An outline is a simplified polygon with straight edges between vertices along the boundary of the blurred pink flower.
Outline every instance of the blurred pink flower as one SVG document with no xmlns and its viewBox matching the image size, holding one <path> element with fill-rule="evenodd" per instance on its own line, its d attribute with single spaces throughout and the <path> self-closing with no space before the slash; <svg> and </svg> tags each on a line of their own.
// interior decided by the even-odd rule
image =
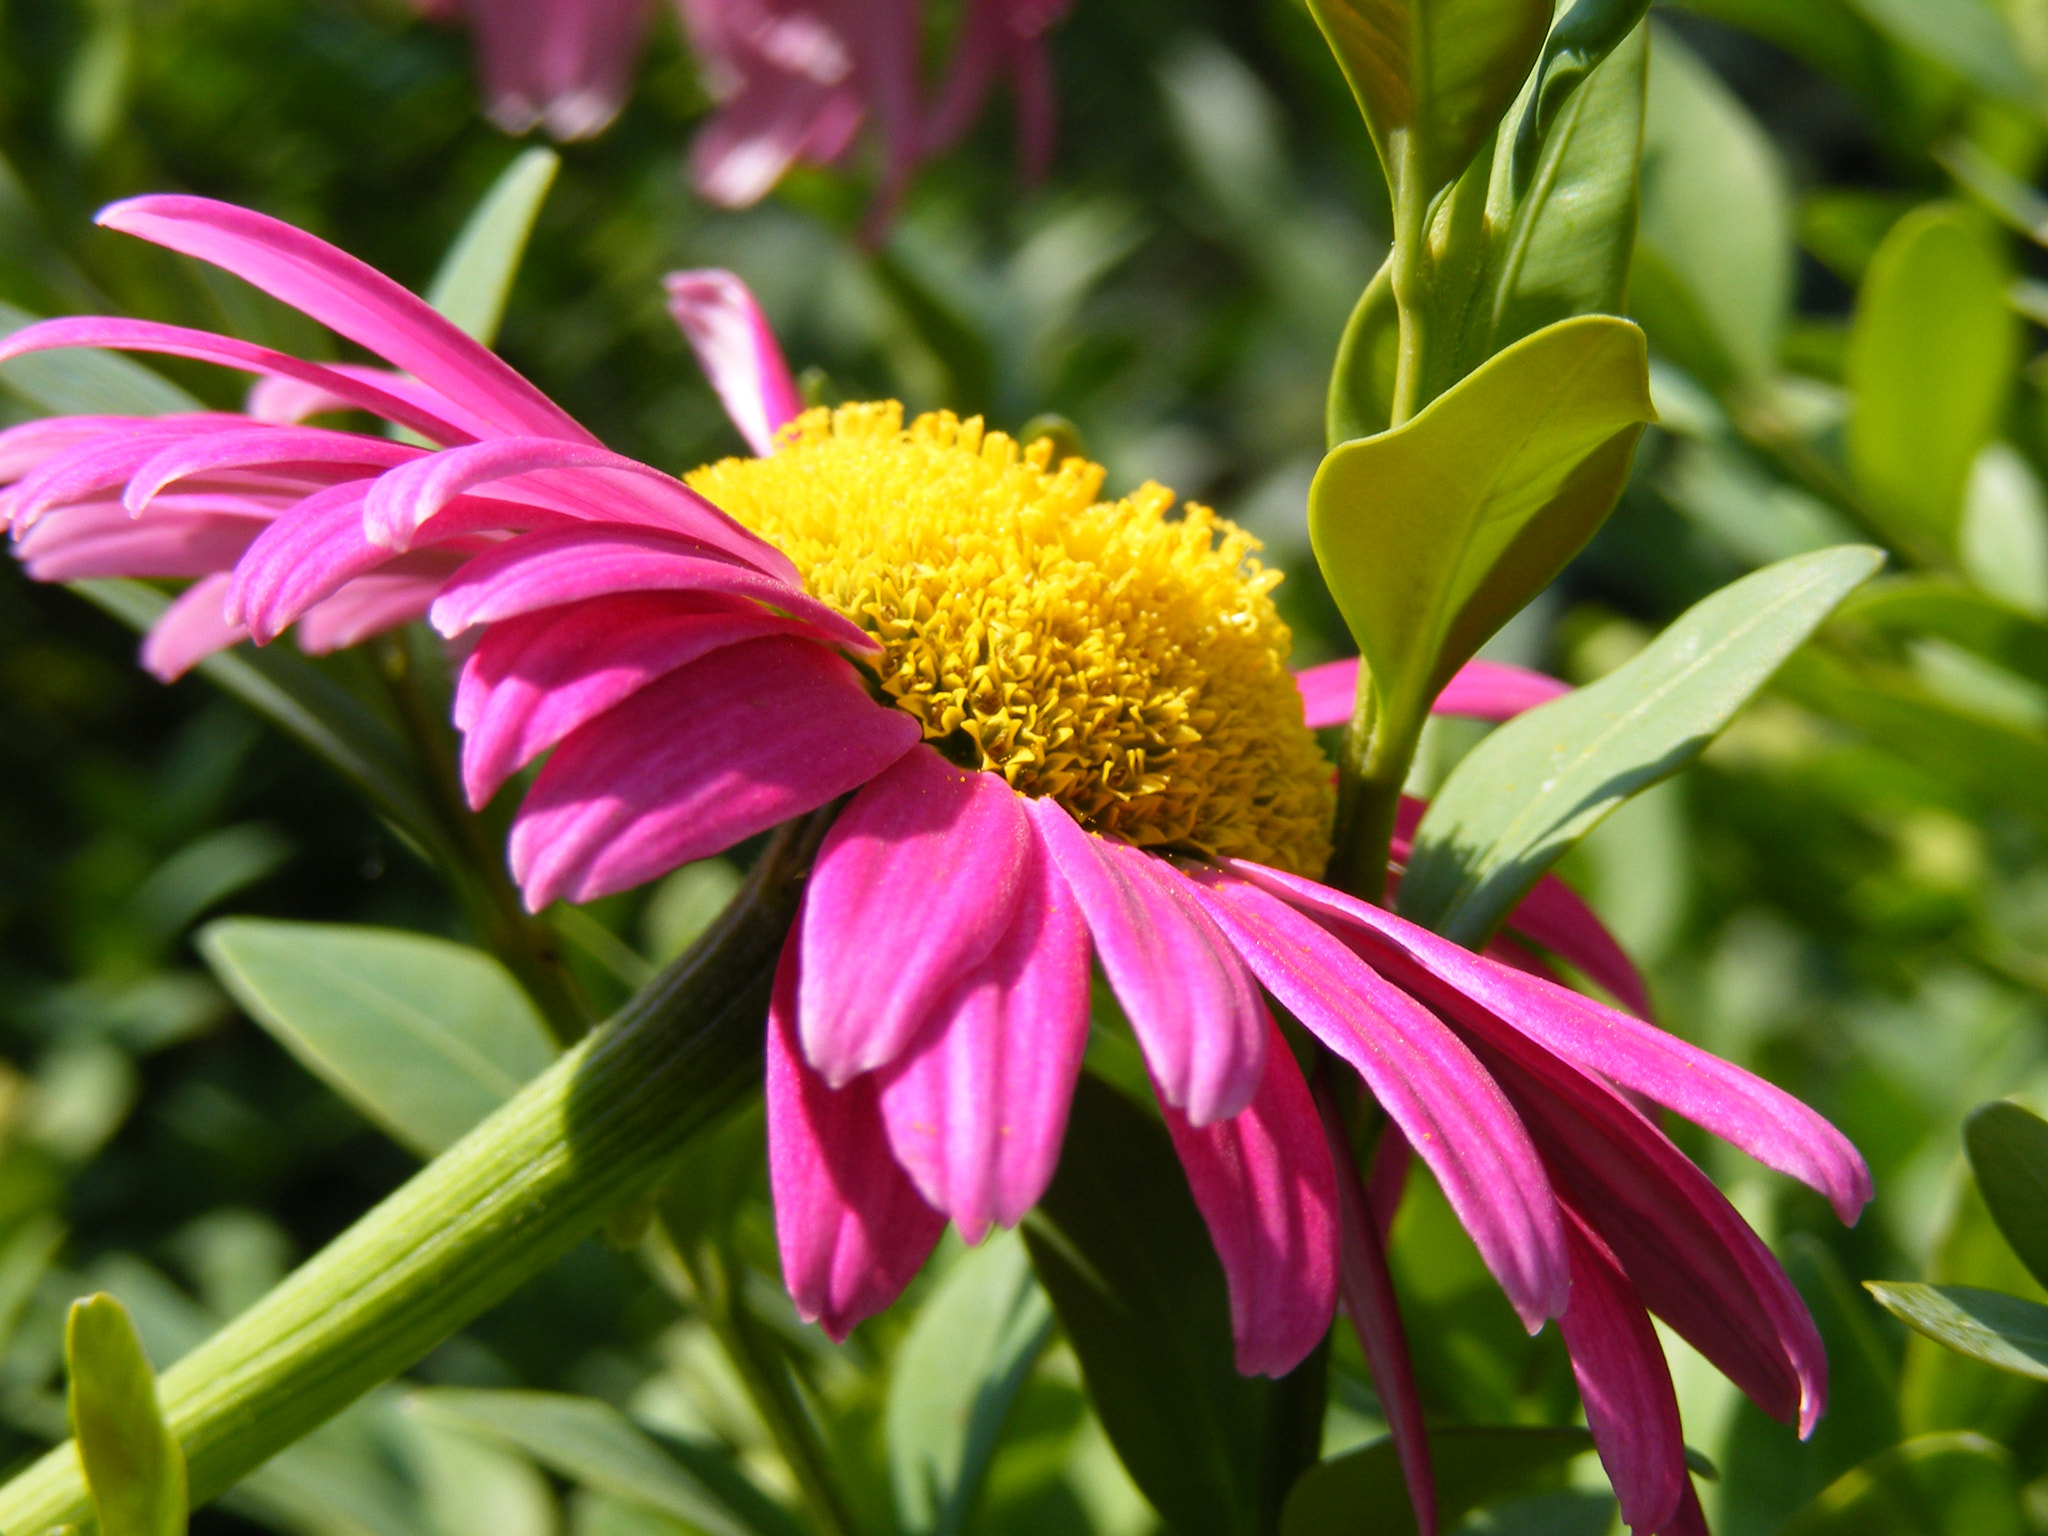
<svg viewBox="0 0 2048 1536">
<path fill-rule="evenodd" d="M 650 19 L 651 0 L 414 0 L 416 11 L 432 20 L 451 21 L 466 16 L 473 32 L 486 113 L 504 131 L 518 135 L 538 126 L 559 142 L 594 137 L 611 123 L 627 97 Z"/>
</svg>

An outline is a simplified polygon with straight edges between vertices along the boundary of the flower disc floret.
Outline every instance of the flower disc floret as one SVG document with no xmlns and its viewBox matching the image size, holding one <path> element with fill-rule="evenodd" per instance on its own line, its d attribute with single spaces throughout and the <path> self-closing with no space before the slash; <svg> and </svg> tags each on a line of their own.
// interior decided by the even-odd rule
<svg viewBox="0 0 2048 1536">
<path fill-rule="evenodd" d="M 1304 721 L 1300 696 L 1285 667 L 1291 639 L 1269 596 L 1281 577 L 1255 560 L 1256 540 L 1198 504 L 1173 515 L 1174 494 L 1152 483 L 1119 501 L 1099 501 L 1104 470 L 1077 457 L 1052 465 L 1049 440 L 1022 449 L 1012 438 L 942 412 L 905 422 L 894 402 L 812 410 L 785 428 L 771 457 L 726 460 L 690 474 L 688 484 L 790 556 L 813 595 L 870 631 L 884 649 L 872 665 L 882 692 L 919 721 L 926 739 L 963 765 L 999 773 L 1020 793 L 1061 803 L 1086 827 L 1135 846 L 1243 857 L 1313 875 L 1327 862 L 1332 804 L 1329 769 Z"/>
</svg>

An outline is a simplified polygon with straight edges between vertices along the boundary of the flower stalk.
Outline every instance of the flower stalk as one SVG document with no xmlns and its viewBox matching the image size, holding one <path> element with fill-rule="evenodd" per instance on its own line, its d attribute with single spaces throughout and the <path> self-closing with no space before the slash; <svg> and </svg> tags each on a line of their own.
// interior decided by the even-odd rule
<svg viewBox="0 0 2048 1536">
<path fill-rule="evenodd" d="M 731 1104 L 759 1074 L 761 1030 L 772 970 L 825 819 L 813 816 L 783 829 L 766 849 L 741 893 L 711 932 L 608 1022 L 248 1311 L 165 1373 L 160 1385 L 164 1413 L 188 1460 L 192 1503 L 206 1503 L 370 1389 L 404 1369 L 560 1256 L 620 1207 L 647 1196 L 683 1145 Z M 67 1441 L 0 1489 L 0 1530 L 28 1532 L 92 1517 L 75 1445 Z"/>
</svg>

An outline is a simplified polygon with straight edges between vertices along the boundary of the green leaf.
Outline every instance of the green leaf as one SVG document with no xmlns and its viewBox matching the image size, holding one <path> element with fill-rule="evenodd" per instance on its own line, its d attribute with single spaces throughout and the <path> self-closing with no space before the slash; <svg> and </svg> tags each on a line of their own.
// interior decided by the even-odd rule
<svg viewBox="0 0 2048 1536">
<path fill-rule="evenodd" d="M 143 365 L 119 353 L 90 348 L 69 348 L 26 355 L 0 365 L 0 385 L 43 415 L 99 414 L 149 416 L 205 410 L 203 403 Z M 0 338 L 35 322 L 40 317 L 0 302 Z"/>
<path fill-rule="evenodd" d="M 1874 582 L 1845 600 L 1837 612 L 1837 620 L 1846 625 L 1867 625 L 1898 638 L 1934 637 L 1949 641 L 2021 676 L 2048 687 L 2048 623 L 2005 602 L 1937 576 L 1910 576 Z"/>
<path fill-rule="evenodd" d="M 1593 1448 L 1589 1433 L 1576 1428 L 1487 1427 L 1431 1430 L 1429 1437 L 1442 1529 L 1449 1531 L 1471 1512 L 1497 1500 L 1556 1486 L 1567 1462 Z M 1286 1500 L 1279 1536 L 1347 1536 L 1368 1530 L 1376 1536 L 1413 1536 L 1416 1523 L 1393 1443 L 1387 1437 L 1318 1465 L 1300 1479 Z"/>
<path fill-rule="evenodd" d="M 1551 864 L 1622 801 L 1687 765 L 1768 681 L 1846 594 L 1875 571 L 1884 557 L 1872 547 L 1846 546 L 1782 561 L 1730 585 L 1686 611 L 1638 656 L 1597 682 L 1511 721 L 1483 741 L 1454 771 L 1422 820 L 1399 898 L 1404 915 L 1464 944 L 1488 935 Z"/>
<path fill-rule="evenodd" d="M 481 952 L 425 935 L 373 928 L 236 918 L 217 921 L 200 932 L 199 947 L 221 981 L 249 1013 L 314 1073 L 405 1146 L 430 1157 L 452 1144 L 553 1062 L 556 1050 L 532 1003 L 498 962 Z"/>
<path fill-rule="evenodd" d="M 2048 1285 L 2048 1123 L 2017 1103 L 2003 1100 L 1979 1107 L 1964 1124 L 1964 1143 L 1971 1166 L 1994 1220 L 2018 1257 L 2038 1281 Z"/>
<path fill-rule="evenodd" d="M 1882 1306 L 1913 1328 L 1951 1350 L 2017 1374 L 2048 1381 L 2048 1306 L 2000 1292 L 1973 1287 L 1873 1281 L 1864 1283 Z"/>
<path fill-rule="evenodd" d="M 1101 1423 L 1133 1480 L 1178 1536 L 1247 1536 L 1259 1529 L 1262 1492 L 1260 1449 L 1271 1382 L 1236 1374 L 1225 1278 L 1162 1125 L 1103 1083 L 1084 1075 L 1078 1086 L 1059 1168 L 1040 1205 L 1022 1227 L 1031 1260 L 1076 1354 Z"/>
<path fill-rule="evenodd" d="M 1309 0 L 1310 7 L 1332 48 L 1360 106 L 1387 169 L 1389 183 L 1395 187 L 1410 156 L 1422 183 L 1408 193 L 1426 200 L 1455 179 L 1499 123 L 1540 54 L 1552 16 L 1551 0 Z"/>
<path fill-rule="evenodd" d="M 500 175 L 467 220 L 424 294 L 429 304 L 472 337 L 487 346 L 493 342 L 531 231 L 560 165 L 559 156 L 547 148 L 531 148 L 518 155 Z"/>
<path fill-rule="evenodd" d="M 1934 204 L 1902 217 L 1881 244 L 1859 292 L 1846 369 L 1851 402 L 1847 448 L 1854 479 L 1889 535 L 1924 560 L 1952 559 L 1971 463 L 1997 432 L 2018 356 L 2019 324 L 2004 301 L 2008 270 L 1999 245 L 1978 216 L 1951 204 Z"/>
<path fill-rule="evenodd" d="M 1417 724 L 1440 688 L 1495 630 L 1544 587 L 1587 540 L 1614 504 L 1642 425 L 1653 419 L 1642 333 L 1628 321 L 1590 315 L 1552 325 L 1494 357 L 1396 430 L 1342 445 L 1326 456 L 1311 487 L 1308 522 L 1318 563 L 1368 665 L 1381 711 L 1397 731 Z"/>
<path fill-rule="evenodd" d="M 2038 114 L 2043 104 L 2042 91 L 2023 65 L 2021 47 L 2001 13 L 1983 0 L 1849 0 L 1855 10 L 1889 37 L 1949 67 L 1982 93 Z"/>
<path fill-rule="evenodd" d="M 562 1476 L 596 1492 L 682 1520 L 710 1536 L 800 1536 L 795 1522 L 732 1466 L 724 1451 L 696 1447 L 688 1466 L 677 1457 L 690 1449 L 672 1441 L 666 1449 L 611 1405 L 596 1399 L 552 1392 L 430 1389 L 414 1393 L 409 1404 L 418 1415 L 515 1447 Z"/>
<path fill-rule="evenodd" d="M 1716 390 L 1765 377 L 1774 371 L 1792 296 L 1794 265 L 1791 200 L 1773 143 L 1739 101 L 1668 29 L 1658 28 L 1652 39 L 1642 167 L 1642 207 L 1637 260 L 1631 281 L 1630 310 L 1642 320 L 1658 350 Z"/>
<path fill-rule="evenodd" d="M 888 1395 L 886 1427 L 891 1477 L 900 1527 L 907 1536 L 953 1536 L 965 1527 L 1009 1409 L 1034 1364 L 1050 1330 L 1053 1316 L 1020 1239 L 1001 1233 L 958 1259 L 920 1310 L 896 1358 Z"/>
<path fill-rule="evenodd" d="M 1780 1529 L 1777 1536 L 2019 1536 L 2030 1527 L 2023 1517 L 2010 1453 L 1974 1432 L 1925 1435 L 1892 1448 L 1841 1477 Z"/>
<path fill-rule="evenodd" d="M 102 1536 L 184 1536 L 188 1508 L 185 1464 L 181 1450 L 165 1424 L 158 1402 L 155 1376 L 125 1309 L 111 1296 L 101 1292 L 72 1304 L 64 1340 L 70 1381 L 70 1416 Z"/>
<path fill-rule="evenodd" d="M 1392 286 L 1392 260 L 1390 256 L 1362 293 L 1341 336 L 1326 403 L 1326 438 L 1328 448 L 1386 431 L 1389 424 L 1399 345 L 1399 313 Z"/>
</svg>

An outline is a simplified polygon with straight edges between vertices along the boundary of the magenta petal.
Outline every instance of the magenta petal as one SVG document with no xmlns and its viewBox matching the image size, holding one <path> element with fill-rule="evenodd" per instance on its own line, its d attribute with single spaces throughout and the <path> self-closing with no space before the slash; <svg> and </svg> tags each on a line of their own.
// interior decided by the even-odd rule
<svg viewBox="0 0 2048 1536">
<path fill-rule="evenodd" d="M 522 134 L 539 123 L 558 142 L 594 136 L 611 122 L 625 99 L 647 25 L 650 0 L 469 0 L 467 8 L 475 36 L 489 117 L 507 133 Z"/>
<path fill-rule="evenodd" d="M 875 642 L 856 626 L 791 583 L 779 581 L 684 536 L 626 525 L 586 525 L 524 535 L 470 562 L 435 605 L 430 620 L 443 634 L 451 637 L 475 625 L 576 601 L 618 593 L 658 591 L 691 591 L 747 598 L 773 606 L 805 622 L 821 639 L 865 651 L 875 650 Z"/>
<path fill-rule="evenodd" d="M 1676 1396 L 1659 1341 L 1638 1296 L 1612 1253 L 1570 1208 L 1566 1206 L 1567 1235 L 1571 1246 L 1573 1279 L 1571 1301 L 1560 1322 L 1593 1438 L 1618 1500 L 1624 1522 L 1640 1531 L 1658 1531 L 1677 1514 L 1688 1476 Z"/>
<path fill-rule="evenodd" d="M 1675 1516 L 1658 1531 L 1657 1536 L 1712 1536 L 1689 1475 L 1685 1481 L 1679 1508 Z"/>
<path fill-rule="evenodd" d="M 932 1024 L 908 1051 L 878 1073 L 880 1110 L 896 1157 L 928 1202 L 952 1218 L 968 1242 L 978 1242 L 992 1223 L 1012 1227 L 1037 1201 L 1054 1174 L 1087 1040 L 1089 989 L 1087 937 L 1079 911 L 1043 853 L 1027 841 L 1014 917 L 993 948 L 933 1010 Z M 982 775 L 1013 795 L 999 777 Z"/>
<path fill-rule="evenodd" d="M 455 722 L 463 734 L 462 771 L 469 802 L 480 810 L 509 776 L 583 724 L 655 680 L 721 647 L 774 634 L 802 634 L 803 627 L 742 600 L 679 594 L 619 594 L 514 617 L 489 626 L 463 668 L 455 702 Z"/>
<path fill-rule="evenodd" d="M 385 438 L 318 429 L 244 426 L 241 430 L 220 430 L 164 448 L 139 466 L 129 479 L 122 501 L 130 512 L 139 515 L 161 491 L 179 480 L 210 473 L 251 468 L 316 477 L 315 484 L 325 484 L 342 476 L 372 475 L 421 456 L 426 450 Z"/>
<path fill-rule="evenodd" d="M 1352 718 L 1360 659 L 1351 657 L 1305 669 L 1294 674 L 1297 687 L 1303 698 L 1306 725 L 1312 729 L 1347 725 Z"/>
<path fill-rule="evenodd" d="M 228 579 L 225 572 L 203 577 L 188 587 L 152 625 L 140 648 L 140 665 L 165 684 L 173 681 L 204 659 L 246 638 L 242 630 L 222 617 Z"/>
<path fill-rule="evenodd" d="M 260 644 L 270 643 L 312 605 L 333 594 L 343 583 L 391 560 L 391 552 L 369 544 L 362 534 L 361 509 L 371 484 L 361 479 L 317 491 L 271 523 L 253 543 L 237 565 L 226 610 Z"/>
<path fill-rule="evenodd" d="M 312 654 L 324 654 L 357 644 L 376 634 L 422 619 L 447 577 L 464 557 L 453 551 L 421 551 L 405 558 L 404 566 L 379 570 L 352 580 L 330 596 L 309 608 L 299 621 L 296 637 L 300 649 Z"/>
<path fill-rule="evenodd" d="M 39 523 L 16 541 L 16 553 L 30 576 L 37 581 L 68 581 L 93 577 L 196 577 L 226 570 L 263 530 L 267 521 L 261 517 L 206 513 L 164 513 L 138 522 L 116 503 L 69 507 Z"/>
<path fill-rule="evenodd" d="M 1207 907 L 1262 983 L 1301 1023 L 1354 1068 L 1432 1170 L 1477 1247 L 1531 1333 L 1564 1309 L 1569 1287 L 1569 1268 L 1560 1219 L 1540 1162 L 1517 1115 L 1486 1070 L 1441 1021 L 1362 962 L 1333 936 L 1276 898 L 1211 866 L 1188 866 L 1187 874 L 1206 894 Z"/>
<path fill-rule="evenodd" d="M 1572 691 L 1568 684 L 1522 667 L 1484 660 L 1472 660 L 1460 668 L 1433 703 L 1431 713 L 1466 717 L 1502 722 Z"/>
<path fill-rule="evenodd" d="M 1251 1101 L 1263 1073 L 1269 1029 L 1266 1012 L 1242 963 L 1174 867 L 1146 853 L 1100 839 L 1082 830 L 1056 802 L 1042 798 L 1025 802 L 1039 837 L 1084 914 L 1105 972 L 1126 1011 L 1162 1099 L 1202 1127 L 1237 1114 Z"/>
<path fill-rule="evenodd" d="M 439 443 L 470 442 L 475 434 L 389 390 L 346 371 L 307 362 L 272 350 L 203 331 L 153 322 L 93 317 L 75 317 L 37 322 L 0 339 L 0 363 L 31 352 L 77 347 L 98 347 L 184 357 L 246 371 L 294 379 L 321 388 L 334 397 L 408 427 Z"/>
<path fill-rule="evenodd" d="M 1606 990 L 1628 1010 L 1646 1021 L 1655 1016 L 1641 973 L 1599 917 L 1575 891 L 1554 876 L 1544 875 L 1511 913 L 1507 921 L 1515 931 L 1538 944 Z"/>
<path fill-rule="evenodd" d="M 688 340 L 705 375 L 721 399 L 732 422 L 758 457 L 773 452 L 775 434 L 803 411 L 802 401 L 771 328 L 747 285 L 732 272 L 710 269 L 671 273 L 665 280 L 670 312 Z"/>
<path fill-rule="evenodd" d="M 110 433 L 147 432 L 160 426 L 167 418 L 155 417 L 74 415 L 36 419 L 0 430 L 0 483 L 15 481 L 56 456 L 87 445 Z M 239 418 L 223 414 L 209 418 L 220 423 L 238 423 Z M 173 420 L 192 421 L 190 414 Z"/>
<path fill-rule="evenodd" d="M 189 415 L 158 419 L 141 426 L 97 433 L 68 450 L 49 455 L 6 492 L 9 522 L 18 533 L 32 529 L 47 512 L 79 501 L 106 499 L 167 443 L 209 436 L 221 430 L 211 418 Z"/>
<path fill-rule="evenodd" d="M 918 726 L 908 714 L 874 704 L 847 662 L 812 642 L 776 636 L 722 649 L 653 683 L 574 732 L 557 747 L 525 798 L 510 839 L 510 863 L 530 906 L 536 910 L 561 897 L 582 902 L 632 887 L 821 805 L 872 778 L 918 742 Z"/>
<path fill-rule="evenodd" d="M 836 1085 L 886 1064 L 900 1055 L 1011 927 L 1018 903 L 1037 883 L 1030 830 L 1018 796 L 999 775 L 957 768 L 921 744 L 900 755 L 842 811 L 819 850 L 798 924 L 803 960 L 798 1017 L 807 1060 Z"/>
<path fill-rule="evenodd" d="M 1389 1122 L 1383 1128 L 1374 1148 L 1366 1181 L 1366 1197 L 1373 1220 L 1383 1242 L 1388 1239 L 1404 1198 L 1413 1159 L 1413 1149 L 1398 1126 Z"/>
<path fill-rule="evenodd" d="M 1367 949 L 1374 965 L 1433 1006 L 1455 1012 L 1465 1003 L 1511 1026 L 1557 1055 L 1664 1105 L 1778 1170 L 1827 1195 L 1841 1219 L 1851 1223 L 1872 1194 L 1868 1167 L 1843 1134 L 1797 1099 L 1739 1068 L 1637 1019 L 1564 988 L 1478 956 L 1398 917 L 1305 879 L 1240 860 L 1225 861 L 1238 875 L 1339 926 Z"/>
<path fill-rule="evenodd" d="M 1261 1080 L 1250 1104 L 1238 1114 L 1200 1128 L 1169 1104 L 1162 1109 L 1166 1123 L 1228 1280 L 1237 1370 L 1244 1375 L 1284 1376 L 1306 1357 L 1328 1330 L 1337 1296 L 1339 1263 L 1336 1177 L 1314 1103 L 1283 1037 L 1261 1005 L 1259 1011 L 1269 1037 Z"/>
<path fill-rule="evenodd" d="M 794 1023 L 796 945 L 786 944 L 776 978 L 767 1034 L 765 1087 L 770 1180 L 784 1281 L 800 1316 L 818 1323 L 834 1339 L 843 1341 L 856 1323 L 890 1305 L 925 1261 L 944 1229 L 944 1218 L 924 1203 L 889 1153 L 872 1079 L 860 1079 L 839 1090 L 831 1089 L 801 1058 Z"/>
<path fill-rule="evenodd" d="M 256 212 L 204 198 L 158 194 L 116 203 L 101 211 L 97 222 L 223 268 L 361 345 L 509 434 L 550 436 L 583 443 L 595 440 L 523 377 L 416 296 L 372 268 L 310 234 Z"/>
</svg>

